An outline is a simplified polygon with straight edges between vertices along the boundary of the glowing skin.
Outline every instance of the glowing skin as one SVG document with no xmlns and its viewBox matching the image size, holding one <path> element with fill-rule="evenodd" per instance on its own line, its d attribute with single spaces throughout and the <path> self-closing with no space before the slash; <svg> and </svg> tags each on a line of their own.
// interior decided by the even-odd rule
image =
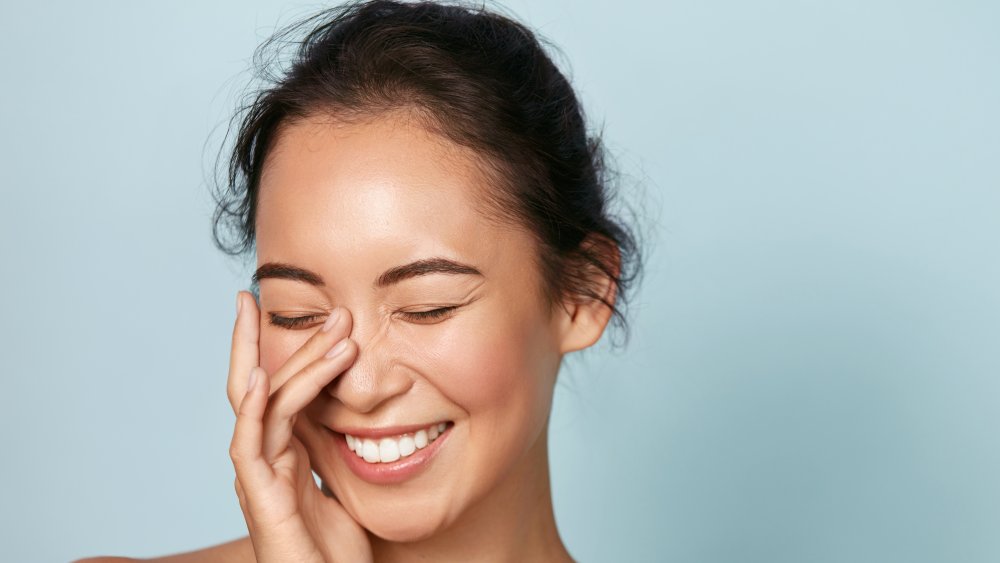
<svg viewBox="0 0 1000 563">
<path fill-rule="evenodd" d="M 555 378 L 564 353 L 591 345 L 599 338 L 611 313 L 604 307 L 576 305 L 549 314 L 533 259 L 537 244 L 525 230 L 495 224 L 483 216 L 477 197 L 490 187 L 475 165 L 475 154 L 430 134 L 411 121 L 384 118 L 357 124 L 334 123 L 327 118 L 301 121 L 283 128 L 268 156 L 261 184 L 256 226 L 258 266 L 275 261 L 308 270 L 323 278 L 323 286 L 296 280 L 264 277 L 260 282 L 260 364 L 273 375 L 339 305 L 350 311 L 353 326 L 350 336 L 359 346 L 358 359 L 320 394 L 295 421 L 295 432 L 309 451 L 312 466 L 354 519 L 368 530 L 377 561 L 421 554 L 432 560 L 535 557 L 569 560 L 555 527 L 549 485 L 546 436 Z M 352 473 L 338 444 L 346 427 L 367 429 L 438 422 L 453 422 L 435 454 L 416 475 L 395 484 L 373 484 Z M 372 283 L 385 269 L 436 256 L 472 266 L 483 275 L 432 273 L 376 289 Z M 287 317 L 318 315 L 301 327 L 290 329 L 272 325 L 271 314 Z M 457 306 L 439 319 L 406 318 L 405 313 Z"/>
</svg>

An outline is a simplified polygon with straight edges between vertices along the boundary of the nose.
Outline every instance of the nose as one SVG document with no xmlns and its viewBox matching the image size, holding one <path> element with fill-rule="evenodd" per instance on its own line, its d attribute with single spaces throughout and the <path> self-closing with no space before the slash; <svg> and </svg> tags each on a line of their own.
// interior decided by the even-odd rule
<svg viewBox="0 0 1000 563">
<path fill-rule="evenodd" d="M 358 353 L 353 363 L 326 387 L 326 391 L 352 411 L 363 414 L 376 410 L 380 405 L 393 398 L 404 394 L 413 386 L 413 379 L 409 374 L 406 367 L 394 358 L 391 345 L 385 332 L 378 331 L 364 343 L 358 340 Z M 351 338 L 356 338 L 358 330 L 352 330 Z"/>
</svg>

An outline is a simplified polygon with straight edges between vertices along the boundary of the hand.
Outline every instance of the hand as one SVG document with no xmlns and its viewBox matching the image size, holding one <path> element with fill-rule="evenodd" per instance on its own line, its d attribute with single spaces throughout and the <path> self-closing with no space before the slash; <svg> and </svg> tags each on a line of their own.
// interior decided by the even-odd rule
<svg viewBox="0 0 1000 563">
<path fill-rule="evenodd" d="M 300 440 L 292 434 L 296 415 L 355 360 L 357 345 L 348 338 L 352 320 L 348 311 L 340 306 L 338 318 L 328 330 L 318 330 L 270 377 L 259 365 L 259 311 L 253 296 L 241 291 L 238 295 L 238 312 L 233 334 L 227 392 L 237 418 L 229 453 L 236 471 L 235 486 L 258 563 L 313 562 L 372 562 L 371 547 L 365 530 L 344 509 L 336 499 L 324 495 L 313 479 L 308 453 Z M 339 341 L 344 343 L 339 353 L 330 358 L 324 357 Z"/>
</svg>

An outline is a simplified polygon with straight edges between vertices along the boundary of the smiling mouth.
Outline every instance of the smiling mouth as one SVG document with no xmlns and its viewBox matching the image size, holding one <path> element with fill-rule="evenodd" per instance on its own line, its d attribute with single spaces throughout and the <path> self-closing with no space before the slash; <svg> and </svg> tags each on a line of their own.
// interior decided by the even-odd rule
<svg viewBox="0 0 1000 563">
<path fill-rule="evenodd" d="M 442 422 L 429 425 L 416 431 L 393 436 L 383 437 L 374 439 L 344 434 L 348 449 L 355 453 L 358 457 L 371 464 L 390 463 L 410 456 L 432 443 L 453 424 L 449 422 Z"/>
</svg>

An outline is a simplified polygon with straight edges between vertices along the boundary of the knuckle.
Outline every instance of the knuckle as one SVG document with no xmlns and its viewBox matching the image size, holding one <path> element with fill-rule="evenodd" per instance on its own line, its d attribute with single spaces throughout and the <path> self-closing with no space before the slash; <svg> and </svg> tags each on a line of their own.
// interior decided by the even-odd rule
<svg viewBox="0 0 1000 563">
<path fill-rule="evenodd" d="M 243 464 L 247 460 L 247 456 L 238 442 L 234 440 L 231 444 L 228 451 L 230 457 L 234 464 L 234 465 L 239 466 Z"/>
</svg>

